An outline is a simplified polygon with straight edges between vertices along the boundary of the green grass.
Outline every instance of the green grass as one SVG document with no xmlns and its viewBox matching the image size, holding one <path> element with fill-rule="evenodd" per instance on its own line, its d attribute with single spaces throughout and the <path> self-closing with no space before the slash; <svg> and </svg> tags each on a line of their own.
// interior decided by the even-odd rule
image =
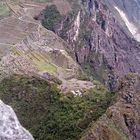
<svg viewBox="0 0 140 140">
<path fill-rule="evenodd" d="M 2 17 L 7 16 L 11 13 L 10 12 L 9 8 L 5 5 L 1 3 L 0 4 L 0 18 L 2 15 Z"/>
<path fill-rule="evenodd" d="M 13 47 L 12 49 L 13 53 L 19 56 L 21 56 L 25 57 L 35 65 L 38 69 L 38 70 L 43 71 L 45 71 L 51 74 L 56 74 L 57 72 L 57 67 L 49 62 L 47 59 L 47 56 L 45 56 L 39 52 L 32 52 L 25 55 L 25 53 L 24 53 L 20 50 L 17 49 Z"/>
<path fill-rule="evenodd" d="M 74 97 L 72 93 L 60 94 L 60 92 L 57 88 L 55 84 L 51 84 L 44 80 L 38 78 L 23 76 L 15 75 L 7 79 L 4 79 L 0 84 L 0 98 L 7 104 L 11 105 L 14 109 L 22 125 L 30 131 L 33 135 L 36 140 L 75 140 L 79 139 L 81 133 L 89 126 L 92 121 L 96 121 L 106 110 L 110 104 L 110 100 L 111 101 L 114 94 L 109 93 L 106 89 L 98 84 L 94 89 L 85 92 L 85 94 L 81 97 Z"/>
<path fill-rule="evenodd" d="M 46 71 L 50 73 L 51 74 L 56 74 L 57 73 L 57 69 L 56 66 L 52 65 L 54 64 L 48 63 L 44 60 L 42 59 L 40 60 L 35 60 L 34 63 L 40 71 Z"/>
<path fill-rule="evenodd" d="M 48 58 L 44 56 L 39 53 L 35 53 L 35 52 L 31 54 L 30 57 L 33 62 L 37 67 L 40 71 L 46 71 L 50 73 L 51 74 L 56 74 L 57 72 L 57 67 L 49 62 L 47 59 Z"/>
</svg>

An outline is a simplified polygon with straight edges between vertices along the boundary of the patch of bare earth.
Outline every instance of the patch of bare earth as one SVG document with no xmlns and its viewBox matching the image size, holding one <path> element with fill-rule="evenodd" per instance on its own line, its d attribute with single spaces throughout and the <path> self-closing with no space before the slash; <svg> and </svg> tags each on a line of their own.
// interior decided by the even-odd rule
<svg viewBox="0 0 140 140">
<path fill-rule="evenodd" d="M 73 78 L 73 79 L 65 81 L 63 81 L 63 82 L 59 87 L 59 88 L 61 91 L 61 92 L 65 93 L 73 91 L 81 91 L 81 92 L 85 90 L 87 90 L 93 88 L 94 88 L 94 84 L 92 82 L 88 81 L 76 80 L 78 79 Z"/>
</svg>

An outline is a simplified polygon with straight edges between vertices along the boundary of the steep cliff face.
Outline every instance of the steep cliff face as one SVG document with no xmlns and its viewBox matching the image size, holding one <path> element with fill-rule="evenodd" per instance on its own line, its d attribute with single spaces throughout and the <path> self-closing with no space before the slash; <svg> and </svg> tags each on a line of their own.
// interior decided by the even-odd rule
<svg viewBox="0 0 140 140">
<path fill-rule="evenodd" d="M 72 45 L 68 48 L 75 52 L 75 57 L 78 63 L 87 71 L 95 78 L 103 82 L 108 85 L 111 90 L 115 87 L 115 81 L 119 78 L 130 72 L 136 72 L 140 73 L 140 58 L 139 54 L 140 50 L 139 43 L 132 39 L 124 29 L 118 20 L 119 20 L 107 6 L 108 5 L 100 0 L 96 1 L 97 0 L 89 0 L 87 1 L 78 1 L 75 9 L 73 5 L 73 12 L 67 14 L 61 18 L 61 23 L 59 19 L 59 21 L 54 28 L 55 32 L 61 37 L 65 40 Z"/>
<path fill-rule="evenodd" d="M 16 139 L 21 140 L 33 140 L 33 138 L 30 133 L 21 126 L 16 116 L 16 115 L 11 107 L 5 104 L 0 100 L 0 139 L 3 140 L 18 140 Z"/>
<path fill-rule="evenodd" d="M 140 82 L 140 77 L 137 75 L 129 75 L 125 77 L 120 84 L 120 91 L 118 92 L 118 96 L 115 104 L 108 109 L 105 115 L 102 116 L 97 122 L 92 124 L 88 131 L 81 139 L 82 140 L 103 140 L 101 139 L 110 140 L 119 140 L 117 139 L 124 140 L 139 140 L 140 138 L 140 117 L 139 119 L 140 113 L 140 90 L 139 86 Z"/>
<path fill-rule="evenodd" d="M 132 1 L 124 0 L 106 0 L 104 1 L 114 13 L 119 19 L 119 21 L 124 23 L 124 24 L 127 28 L 127 29 L 132 35 L 136 40 L 140 42 L 140 21 L 139 23 L 140 17 L 140 1 L 138 0 L 130 0 Z"/>
</svg>

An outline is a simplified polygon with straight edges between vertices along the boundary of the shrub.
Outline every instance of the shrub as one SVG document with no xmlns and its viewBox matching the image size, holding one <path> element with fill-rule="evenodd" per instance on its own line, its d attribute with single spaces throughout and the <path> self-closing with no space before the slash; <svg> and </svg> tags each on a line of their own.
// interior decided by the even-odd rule
<svg viewBox="0 0 140 140">
<path fill-rule="evenodd" d="M 60 21 L 61 17 L 61 16 L 58 10 L 56 9 L 58 8 L 54 5 L 50 5 L 52 6 L 47 7 L 45 11 L 44 9 L 44 17 L 42 21 L 42 25 L 49 30 L 55 31 L 54 30 L 55 26 L 58 21 Z"/>
</svg>

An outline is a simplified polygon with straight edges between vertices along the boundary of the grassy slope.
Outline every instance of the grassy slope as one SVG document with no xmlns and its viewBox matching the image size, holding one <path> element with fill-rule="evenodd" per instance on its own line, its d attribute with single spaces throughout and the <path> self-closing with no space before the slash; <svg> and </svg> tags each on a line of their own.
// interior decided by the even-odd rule
<svg viewBox="0 0 140 140">
<path fill-rule="evenodd" d="M 0 3 L 0 17 L 4 17 L 9 15 L 10 14 L 10 10 L 9 9 L 6 5 L 1 2 Z"/>
<path fill-rule="evenodd" d="M 70 92 L 66 95 L 61 95 L 55 85 L 51 84 L 46 81 L 37 78 L 31 77 L 21 76 L 15 75 L 8 79 L 3 80 L 0 84 L 0 98 L 6 103 L 12 106 L 17 114 L 20 121 L 24 127 L 30 130 L 36 140 L 77 140 L 82 132 L 90 125 L 90 122 L 97 120 L 106 110 L 110 103 L 113 94 L 109 94 L 103 86 L 97 84 L 96 88 L 86 92 L 82 97 L 74 97 Z"/>
</svg>

